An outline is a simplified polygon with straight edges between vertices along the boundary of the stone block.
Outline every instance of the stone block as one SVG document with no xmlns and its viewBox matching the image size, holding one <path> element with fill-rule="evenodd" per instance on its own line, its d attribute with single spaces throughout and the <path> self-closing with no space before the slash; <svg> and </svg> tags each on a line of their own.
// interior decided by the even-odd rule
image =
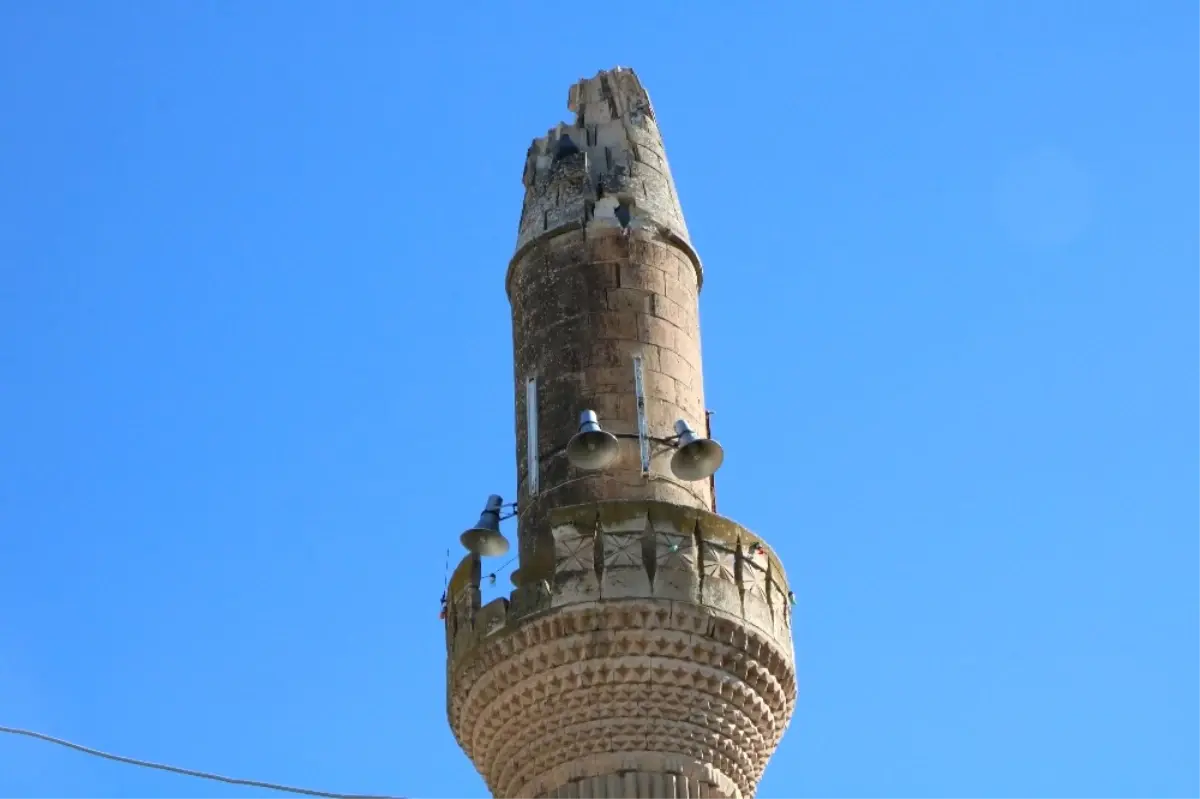
<svg viewBox="0 0 1200 799">
<path fill-rule="evenodd" d="M 597 337 L 604 339 L 615 339 L 649 341 L 639 335 L 641 331 L 640 320 L 644 315 L 628 311 L 615 311 L 607 310 L 590 314 L 590 321 L 592 333 Z"/>
<path fill-rule="evenodd" d="M 788 588 L 775 580 L 773 573 L 769 586 L 769 597 L 774 612 L 772 623 L 772 633 L 776 640 L 785 648 L 790 648 L 791 644 L 790 618 L 793 609 L 787 596 Z"/>
<path fill-rule="evenodd" d="M 507 621 L 507 612 L 509 601 L 502 597 L 489 602 L 480 609 L 475 621 L 475 626 L 479 636 L 484 637 L 496 634 L 504 627 Z"/>
<path fill-rule="evenodd" d="M 614 507 L 615 515 L 607 516 L 602 512 L 600 522 L 602 553 L 601 594 L 604 599 L 628 597 L 649 597 L 652 593 L 643 551 L 649 525 L 647 513 L 644 509 L 632 514 L 625 513 Z"/>
<path fill-rule="evenodd" d="M 690 386 L 698 386 L 698 370 L 672 348 L 664 347 L 660 349 L 659 370 L 680 382 Z"/>
<path fill-rule="evenodd" d="M 469 653 L 473 646 L 476 638 L 474 626 L 458 627 L 454 635 L 452 650 L 452 657 L 456 659 L 460 658 Z"/>
<path fill-rule="evenodd" d="M 583 381 L 588 393 L 633 393 L 635 386 L 634 373 L 631 356 L 630 362 L 624 365 L 615 367 L 589 367 L 583 371 Z"/>
<path fill-rule="evenodd" d="M 656 304 L 655 295 L 647 290 L 635 288 L 622 288 L 607 290 L 607 303 L 610 311 L 641 313 L 651 313 Z"/>
<path fill-rule="evenodd" d="M 590 262 L 597 263 L 617 264 L 627 262 L 630 258 L 631 239 L 625 236 L 618 229 L 589 236 L 586 241 L 585 256 Z M 622 285 L 619 279 L 616 285 Z"/>
<path fill-rule="evenodd" d="M 624 423 L 636 426 L 637 413 L 636 408 L 636 398 L 631 394 L 623 393 L 597 393 L 591 397 L 591 406 L 601 420 L 608 423 Z M 564 446 L 569 437 L 565 439 L 560 439 L 557 446 Z M 578 417 L 574 417 L 577 424 Z"/>
<path fill-rule="evenodd" d="M 655 552 L 654 597 L 664 599 L 694 602 L 698 600 L 700 584 L 698 560 L 693 530 L 679 528 L 673 519 L 652 518 Z"/>
<path fill-rule="evenodd" d="M 675 342 L 678 328 L 666 321 L 651 314 L 636 314 L 636 337 L 639 341 L 656 345 L 661 347 L 676 348 Z"/>
<path fill-rule="evenodd" d="M 676 390 L 676 402 L 688 418 L 705 418 L 705 406 L 702 392 L 682 385 L 679 381 L 673 380 Z"/>
<path fill-rule="evenodd" d="M 634 355 L 642 355 L 645 368 L 657 369 L 659 362 L 659 350 L 657 346 L 636 341 L 622 340 L 596 340 L 589 348 L 585 359 L 585 367 L 600 367 L 632 369 Z"/>
<path fill-rule="evenodd" d="M 658 437 L 667 438 L 674 435 L 674 422 L 681 418 L 685 419 L 695 431 L 702 434 L 704 430 L 703 417 L 697 418 L 686 413 L 683 408 L 674 402 L 665 400 L 658 397 L 648 396 L 646 400 L 646 416 L 651 435 Z"/>
<path fill-rule="evenodd" d="M 742 555 L 742 564 L 740 576 L 743 593 L 743 612 L 745 620 L 769 635 L 773 635 L 774 629 L 772 609 L 768 600 L 768 561 L 765 554 L 759 556 L 747 551 Z"/>
<path fill-rule="evenodd" d="M 595 571 L 595 526 L 582 529 L 574 524 L 555 526 L 552 531 L 555 551 L 555 570 L 554 591 L 550 601 L 552 607 L 600 599 L 599 581 Z"/>
<path fill-rule="evenodd" d="M 516 620 L 549 609 L 553 592 L 552 587 L 539 580 L 518 587 L 512 592 L 508 609 L 508 619 Z"/>
<path fill-rule="evenodd" d="M 660 294 L 665 293 L 665 277 L 663 272 L 655 267 L 636 263 L 622 264 L 619 268 L 619 283 L 622 288 L 629 288 L 638 289 Z"/>
<path fill-rule="evenodd" d="M 670 248 L 665 246 L 654 238 L 639 234 L 628 237 L 628 260 L 644 266 L 660 269 Z"/>
<path fill-rule="evenodd" d="M 672 349 L 695 370 L 699 371 L 701 367 L 701 362 L 700 344 L 698 335 L 693 335 L 677 328 L 672 340 Z"/>
<path fill-rule="evenodd" d="M 740 592 L 736 577 L 736 544 L 712 539 L 704 536 L 703 524 L 701 528 L 701 604 L 741 617 L 742 605 Z"/>
<path fill-rule="evenodd" d="M 661 372 L 653 370 L 644 370 L 643 376 L 646 398 L 653 397 L 671 403 L 677 404 L 676 389 L 676 381 L 671 377 Z"/>
<path fill-rule="evenodd" d="M 678 278 L 664 277 L 664 296 L 684 313 L 686 323 L 680 327 L 691 328 L 698 326 L 698 302 L 695 287 L 694 270 L 689 284 Z"/>
<path fill-rule="evenodd" d="M 693 320 L 683 306 L 664 295 L 655 295 L 652 312 L 655 316 L 664 320 L 681 329 L 688 330 L 693 326 Z"/>
</svg>

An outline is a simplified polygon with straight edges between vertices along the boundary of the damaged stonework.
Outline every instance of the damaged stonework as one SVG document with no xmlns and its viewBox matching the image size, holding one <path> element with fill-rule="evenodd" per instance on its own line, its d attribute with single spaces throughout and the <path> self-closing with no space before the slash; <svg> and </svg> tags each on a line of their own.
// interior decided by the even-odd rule
<svg viewBox="0 0 1200 799">
<path fill-rule="evenodd" d="M 581 227 L 597 231 L 607 229 L 650 232 L 683 248 L 693 261 L 700 280 L 700 265 L 690 241 L 649 97 L 633 70 L 618 68 L 579 82 L 569 90 L 568 108 L 576 114 L 575 124 L 559 123 L 543 137 L 534 140 L 527 154 L 523 177 L 526 192 L 518 231 L 517 252 L 544 235 Z"/>
<path fill-rule="evenodd" d="M 532 567 L 525 584 L 506 596 L 481 605 L 479 556 L 467 555 L 456 569 L 450 583 L 451 610 L 446 619 L 448 651 L 456 664 L 498 631 L 511 632 L 525 620 L 557 608 L 599 601 L 636 598 L 693 603 L 755 627 L 784 652 L 792 651 L 791 591 L 781 561 L 762 538 L 730 519 L 706 511 L 666 502 L 602 501 L 553 509 L 548 517 L 555 548 L 545 568 Z"/>
<path fill-rule="evenodd" d="M 793 639 L 794 596 L 777 554 L 755 533 L 715 511 L 714 478 L 686 481 L 672 468 L 677 421 L 708 432 L 699 321 L 700 263 L 688 237 L 649 97 L 633 71 L 619 68 L 581 81 L 571 89 L 568 104 L 577 117 L 535 140 L 526 157 L 520 235 L 504 281 L 513 320 L 517 567 L 512 593 L 483 604 L 481 555 L 469 553 L 452 573 L 443 602 L 447 655 L 447 714 L 456 739 L 497 797 L 647 799 L 652 797 L 750 799 L 794 712 L 797 691 Z M 603 469 L 585 470 L 567 454 L 585 409 L 616 437 L 615 456 Z"/>
</svg>

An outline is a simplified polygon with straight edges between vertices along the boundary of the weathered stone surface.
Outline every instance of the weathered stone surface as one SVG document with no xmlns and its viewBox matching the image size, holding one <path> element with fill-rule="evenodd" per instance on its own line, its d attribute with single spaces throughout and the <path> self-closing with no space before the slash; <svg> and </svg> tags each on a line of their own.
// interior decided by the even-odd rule
<svg viewBox="0 0 1200 799">
<path fill-rule="evenodd" d="M 551 599 L 551 607 L 598 600 L 600 596 L 600 585 L 595 566 L 596 524 L 594 520 L 590 522 L 564 525 L 555 528 L 552 532 L 555 543 L 555 567 L 554 592 Z"/>
<path fill-rule="evenodd" d="M 655 597 L 686 602 L 695 602 L 699 601 L 700 585 L 699 561 L 695 531 L 695 522 L 686 516 L 681 519 L 666 519 L 652 514 L 650 518 L 654 533 L 654 576 L 653 593 Z"/>
<path fill-rule="evenodd" d="M 704 272 L 689 239 L 650 99 L 632 71 L 617 69 L 577 83 L 568 97 L 575 123 L 558 125 L 530 146 L 523 176 L 526 191 L 516 249 L 505 277 L 513 321 L 519 572 L 511 595 L 481 606 L 481 559 L 468 555 L 450 578 L 446 607 L 447 711 L 452 731 L 497 797 L 750 797 L 792 716 L 796 695 L 789 587 L 780 561 L 758 536 L 714 512 L 711 481 L 682 482 L 670 469 L 675 420 L 684 419 L 701 435 L 707 429 L 697 300 Z M 593 410 L 619 443 L 616 461 L 600 472 L 582 472 L 568 462 L 565 448 L 583 410 Z M 640 359 L 650 468 L 642 470 L 634 360 Z M 536 462 L 527 456 L 527 380 L 537 384 Z"/>
<path fill-rule="evenodd" d="M 665 439 L 674 435 L 673 422 L 682 416 L 695 427 L 703 421 L 703 386 L 698 353 L 698 288 L 693 270 L 685 293 L 673 300 L 665 294 L 667 285 L 680 283 L 674 264 L 670 277 L 661 269 L 637 259 L 661 262 L 670 245 L 637 248 L 649 234 L 602 231 L 585 239 L 581 230 L 535 241 L 527 253 L 514 261 L 510 285 L 513 319 L 518 475 L 525 480 L 528 473 L 526 445 L 526 380 L 537 378 L 539 450 L 544 459 L 563 447 L 577 429 L 579 411 L 595 409 L 603 425 L 618 434 L 631 435 L 637 431 L 633 384 L 633 357 L 642 358 L 650 437 Z M 583 476 L 573 469 L 556 476 L 545 474 L 543 465 L 538 502 L 564 505 L 553 497 L 556 485 Z M 712 507 L 707 485 L 696 485 L 699 507 Z M 640 464 L 635 460 L 612 471 L 640 474 Z M 655 498 L 655 484 L 644 482 L 639 498 Z M 522 513 L 521 531 L 542 526 Z M 593 499 L 615 498 L 594 494 Z M 597 257 L 616 261 L 593 261 Z"/>
<path fill-rule="evenodd" d="M 616 480 L 594 480 L 554 458 L 576 431 L 580 410 L 595 409 L 603 426 L 619 435 L 634 436 L 638 426 L 633 387 L 633 358 L 642 357 L 649 436 L 661 440 L 674 436 L 674 420 L 681 418 L 703 431 L 704 399 L 699 355 L 698 298 L 701 272 L 685 226 L 648 95 L 632 71 L 616 69 L 574 86 L 569 103 L 578 116 L 574 125 L 558 125 L 529 149 L 525 171 L 526 199 L 507 282 L 513 317 L 518 477 L 522 490 L 518 537 L 523 559 L 548 544 L 544 514 L 553 507 L 584 501 L 621 498 L 660 499 L 712 509 L 711 491 L 705 480 L 682 489 L 673 485 L 667 459 L 655 458 L 650 471 L 666 480 L 643 479 L 639 457 L 625 457 L 605 473 Z M 525 386 L 530 377 L 538 381 L 538 495 L 528 495 Z"/>
<path fill-rule="evenodd" d="M 636 753 L 651 752 L 707 768 L 713 796 L 750 796 L 791 715 L 796 693 L 791 635 L 782 603 L 789 589 L 779 560 L 761 539 L 725 517 L 674 503 L 617 500 L 559 508 L 548 515 L 554 545 L 552 570 L 544 580 L 525 582 L 508 601 L 478 607 L 479 570 L 467 558 L 451 580 L 456 589 L 453 616 L 462 627 L 450 650 L 450 718 L 457 737 L 498 796 L 556 795 L 562 774 L 606 778 L 614 772 L 587 772 L 596 754 L 625 751 L 634 769 L 653 774 Z M 623 738 L 632 749 L 614 748 Z"/>
</svg>

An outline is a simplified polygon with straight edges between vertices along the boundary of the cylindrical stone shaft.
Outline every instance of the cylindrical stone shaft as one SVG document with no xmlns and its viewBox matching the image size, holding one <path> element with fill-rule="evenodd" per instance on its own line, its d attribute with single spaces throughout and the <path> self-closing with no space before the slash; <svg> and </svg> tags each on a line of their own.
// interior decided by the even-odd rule
<svg viewBox="0 0 1200 799">
<path fill-rule="evenodd" d="M 713 507 L 710 481 L 683 482 L 669 468 L 675 420 L 684 420 L 701 435 L 705 435 L 705 410 L 700 351 L 698 296 L 702 272 L 687 235 L 648 96 L 632 72 L 619 71 L 575 87 L 570 102 L 578 117 L 575 126 L 559 126 L 531 147 L 525 171 L 526 192 L 517 251 L 509 267 L 507 286 L 513 314 L 520 552 L 522 573 L 531 576 L 548 556 L 544 513 L 554 507 L 607 499 L 659 500 L 706 509 Z M 621 439 L 617 462 L 600 472 L 585 472 L 569 464 L 565 451 L 584 410 L 595 410 L 603 427 Z M 537 380 L 537 491 L 531 492 L 528 434 L 527 382 Z M 643 475 L 635 383 L 635 357 L 640 361 L 649 468 Z"/>
</svg>

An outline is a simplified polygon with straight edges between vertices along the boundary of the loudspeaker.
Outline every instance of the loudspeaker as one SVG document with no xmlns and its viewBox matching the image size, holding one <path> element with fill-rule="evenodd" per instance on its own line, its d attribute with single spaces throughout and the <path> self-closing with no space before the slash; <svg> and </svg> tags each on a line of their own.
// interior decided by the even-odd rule
<svg viewBox="0 0 1200 799">
<path fill-rule="evenodd" d="M 619 452 L 619 442 L 615 436 L 603 430 L 598 422 L 596 412 L 589 410 L 581 412 L 579 431 L 571 438 L 566 449 L 567 460 L 579 469 L 591 471 L 604 469 L 615 460 Z"/>
<path fill-rule="evenodd" d="M 684 420 L 679 420 L 674 424 L 677 437 L 677 452 L 671 457 L 670 466 L 675 476 L 684 481 L 690 482 L 709 478 L 723 463 L 723 449 L 715 440 L 698 437 Z"/>
<path fill-rule="evenodd" d="M 466 549 L 482 557 L 505 555 L 509 548 L 509 541 L 499 532 L 500 512 L 503 505 L 503 498 L 497 495 L 491 495 L 476 525 L 461 534 L 460 541 Z"/>
</svg>

